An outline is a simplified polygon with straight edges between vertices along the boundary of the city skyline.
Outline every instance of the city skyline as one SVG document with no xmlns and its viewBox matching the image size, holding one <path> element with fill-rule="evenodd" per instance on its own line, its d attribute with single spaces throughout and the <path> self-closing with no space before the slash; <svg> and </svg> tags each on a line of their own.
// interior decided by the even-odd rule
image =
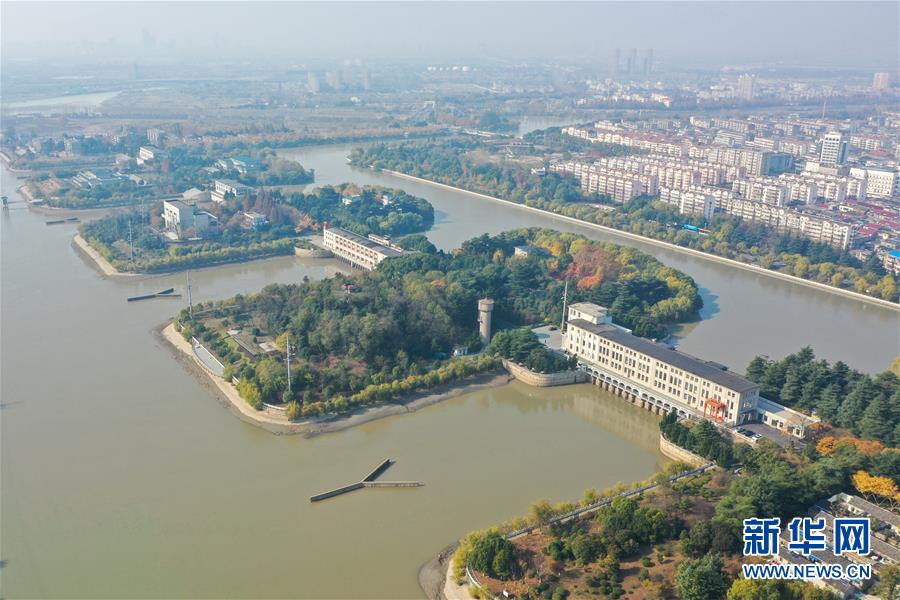
<svg viewBox="0 0 900 600">
<path fill-rule="evenodd" d="M 653 64 L 680 67 L 747 65 L 756 67 L 799 66 L 897 71 L 899 41 L 895 25 L 900 15 L 896 2 L 825 2 L 755 3 L 742 2 L 462 3 L 383 3 L 367 2 L 309 3 L 222 3 L 210 11 L 211 3 L 4 2 L 3 7 L 3 60 L 100 58 L 111 61 L 153 57 L 196 59 L 260 59 L 301 63 L 312 58 L 357 56 L 379 60 L 439 60 L 525 61 L 541 59 L 609 61 L 614 48 L 622 48 L 623 65 L 633 48 L 642 49 L 634 69 L 642 70 L 644 49 L 653 48 Z M 574 23 L 591 22 L 593 28 L 583 35 L 571 35 Z M 865 30 L 846 27 L 864 13 L 868 21 Z M 40 27 L 12 27 L 16 23 L 41 23 Z M 239 31 L 232 32 L 232 23 L 241 23 Z M 714 29 L 705 25 L 711 20 L 719 24 Z M 78 20 L 78 29 L 67 25 Z"/>
</svg>

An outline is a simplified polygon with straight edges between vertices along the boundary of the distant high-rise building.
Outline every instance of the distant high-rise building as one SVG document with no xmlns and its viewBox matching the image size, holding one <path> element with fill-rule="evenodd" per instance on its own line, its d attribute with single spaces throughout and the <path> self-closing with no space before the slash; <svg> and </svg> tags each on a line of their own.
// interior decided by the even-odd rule
<svg viewBox="0 0 900 600">
<path fill-rule="evenodd" d="M 820 164 L 824 166 L 835 167 L 845 164 L 847 160 L 848 148 L 848 141 L 846 135 L 841 132 L 830 132 L 823 137 L 820 154 Z"/>
<path fill-rule="evenodd" d="M 629 53 L 626 64 L 626 72 L 629 74 L 635 74 L 637 66 L 637 48 L 632 48 Z"/>
<path fill-rule="evenodd" d="M 621 59 L 621 48 L 615 48 L 611 57 L 610 71 L 613 75 L 617 75 L 620 73 Z"/>
<path fill-rule="evenodd" d="M 653 50 L 654 49 L 650 48 L 645 51 L 643 62 L 643 74 L 648 75 L 652 72 L 653 68 Z"/>
<path fill-rule="evenodd" d="M 311 93 L 318 93 L 320 90 L 320 85 L 319 80 L 317 76 L 313 71 L 309 71 L 308 76 L 307 87 Z"/>
<path fill-rule="evenodd" d="M 737 84 L 737 97 L 742 100 L 751 101 L 755 98 L 755 76 L 748 74 L 744 74 L 739 76 Z"/>
<path fill-rule="evenodd" d="M 878 72 L 874 74 L 873 81 L 873 89 L 877 91 L 888 89 L 890 86 L 890 72 Z"/>
<path fill-rule="evenodd" d="M 342 80 L 340 71 L 335 70 L 326 72 L 326 82 L 329 87 L 336 91 L 340 90 L 342 86 Z"/>
<path fill-rule="evenodd" d="M 371 89 L 371 81 L 370 72 L 368 68 L 364 67 L 362 69 L 361 82 L 362 88 L 367 91 Z"/>
</svg>

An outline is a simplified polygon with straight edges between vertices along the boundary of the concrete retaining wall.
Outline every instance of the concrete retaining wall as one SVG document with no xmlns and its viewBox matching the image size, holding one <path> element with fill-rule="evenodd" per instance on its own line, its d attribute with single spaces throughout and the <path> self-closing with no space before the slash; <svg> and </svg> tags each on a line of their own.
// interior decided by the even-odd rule
<svg viewBox="0 0 900 600">
<path fill-rule="evenodd" d="M 294 246 L 295 255 L 299 257 L 316 258 L 331 258 L 335 255 L 330 251 L 318 248 L 303 248 Z"/>
<path fill-rule="evenodd" d="M 507 359 L 503 359 L 503 364 L 507 371 L 517 379 L 529 385 L 537 387 L 547 387 L 586 382 L 588 378 L 586 373 L 574 370 L 554 373 L 544 374 L 534 372 Z"/>
<path fill-rule="evenodd" d="M 709 461 L 669 441 L 660 432 L 659 441 L 659 447 L 661 452 L 666 456 L 674 460 L 681 461 L 696 466 L 700 466 L 708 463 Z"/>
</svg>

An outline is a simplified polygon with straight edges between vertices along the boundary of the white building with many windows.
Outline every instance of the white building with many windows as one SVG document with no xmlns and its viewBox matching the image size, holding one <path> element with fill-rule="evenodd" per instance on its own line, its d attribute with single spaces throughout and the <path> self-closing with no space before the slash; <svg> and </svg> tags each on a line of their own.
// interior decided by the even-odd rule
<svg viewBox="0 0 900 600">
<path fill-rule="evenodd" d="M 338 227 L 330 227 L 326 222 L 323 227 L 323 234 L 324 246 L 336 256 L 350 263 L 351 265 L 369 270 L 374 270 L 378 264 L 388 258 L 402 255 L 402 250 L 382 244 L 372 239 L 367 238 Z"/>
<path fill-rule="evenodd" d="M 759 386 L 717 364 L 696 358 L 668 347 L 634 335 L 613 324 L 605 308 L 589 303 L 578 303 L 569 307 L 566 330 L 564 334 L 563 349 L 578 358 L 581 368 L 589 373 L 594 382 L 608 384 L 642 402 L 665 412 L 676 411 L 680 417 L 706 418 L 726 425 L 733 426 L 759 420 Z"/>
</svg>

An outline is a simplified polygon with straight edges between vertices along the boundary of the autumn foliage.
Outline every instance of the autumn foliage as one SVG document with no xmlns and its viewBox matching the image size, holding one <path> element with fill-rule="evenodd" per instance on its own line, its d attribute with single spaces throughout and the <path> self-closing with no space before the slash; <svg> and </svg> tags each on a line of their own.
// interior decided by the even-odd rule
<svg viewBox="0 0 900 600">
<path fill-rule="evenodd" d="M 849 447 L 855 447 L 857 451 L 868 456 L 874 456 L 882 452 L 885 448 L 884 444 L 878 441 L 872 440 L 861 440 L 852 436 L 838 437 L 829 435 L 822 438 L 818 443 L 816 447 L 820 454 L 827 456 L 842 448 Z"/>
<path fill-rule="evenodd" d="M 897 485 L 891 478 L 884 476 L 873 476 L 865 471 L 860 470 L 852 476 L 852 481 L 855 488 L 863 495 L 870 498 L 874 496 L 873 500 L 887 501 L 893 506 L 900 504 L 900 489 Z"/>
<path fill-rule="evenodd" d="M 566 277 L 577 281 L 577 289 L 583 290 L 592 288 L 609 280 L 616 280 L 621 270 L 621 266 L 613 253 L 601 247 L 590 245 L 582 248 L 574 254 L 573 259 L 566 272 Z"/>
</svg>

